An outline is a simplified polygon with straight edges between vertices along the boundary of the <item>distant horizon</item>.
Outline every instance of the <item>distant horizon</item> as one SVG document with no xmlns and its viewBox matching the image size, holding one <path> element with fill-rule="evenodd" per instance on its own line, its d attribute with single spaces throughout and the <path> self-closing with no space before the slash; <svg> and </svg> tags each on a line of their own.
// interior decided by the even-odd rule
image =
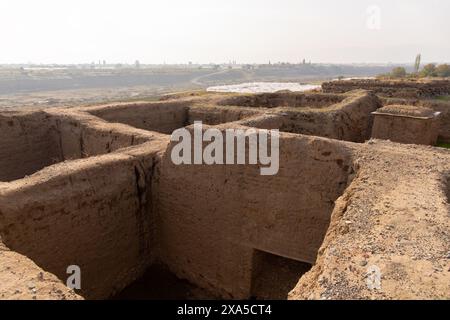
<svg viewBox="0 0 450 320">
<path fill-rule="evenodd" d="M 236 61 L 236 63 L 222 62 L 195 62 L 163 63 L 145 63 L 139 60 L 140 66 L 187 66 L 191 65 L 196 66 L 203 65 L 201 66 L 216 65 L 234 65 L 238 66 L 249 65 L 268 65 L 269 62 L 264 63 L 252 62 L 241 62 Z M 413 66 L 415 61 L 405 62 L 349 62 L 345 63 L 331 62 L 317 62 L 311 61 L 311 65 L 339 65 L 348 66 L 352 65 L 356 66 L 360 65 L 379 66 L 401 65 L 408 66 Z M 94 62 L 68 63 L 51 63 L 53 62 L 46 63 L 32 62 L 2 63 L 0 60 L 0 66 L 22 66 L 26 65 L 39 66 L 79 66 L 83 65 L 87 66 L 92 65 L 99 66 L 103 66 L 103 63 Z M 107 66 L 123 65 L 130 66 L 134 66 L 136 61 L 130 62 L 110 62 L 106 61 Z M 271 61 L 271 65 L 287 64 L 294 65 L 302 65 L 302 62 L 276 61 L 277 62 Z M 433 63 L 434 64 L 450 64 L 450 61 L 421 61 L 421 67 L 427 64 Z M 309 60 L 308 62 L 305 64 L 309 64 Z"/>
<path fill-rule="evenodd" d="M 413 64 L 416 55 L 421 53 L 424 61 L 450 61 L 450 20 L 448 16 L 450 1 L 444 0 L 317 0 L 237 0 L 219 1 L 197 0 L 188 1 L 176 0 L 98 0 L 94 1 L 84 0 L 1 0 L 0 5 L 0 35 L 2 39 L 2 49 L 0 53 L 0 63 L 5 64 L 84 64 L 103 59 L 113 64 L 139 61 L 143 64 L 178 64 L 190 61 L 205 64 L 239 60 L 241 64 L 274 62 L 281 61 L 295 63 L 303 60 L 326 64 L 356 64 L 360 63 L 381 64 Z"/>
</svg>

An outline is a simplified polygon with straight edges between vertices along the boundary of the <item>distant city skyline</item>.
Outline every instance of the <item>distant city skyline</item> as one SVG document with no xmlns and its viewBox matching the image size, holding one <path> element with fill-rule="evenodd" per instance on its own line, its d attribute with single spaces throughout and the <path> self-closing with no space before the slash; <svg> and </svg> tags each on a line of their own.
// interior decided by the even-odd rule
<svg viewBox="0 0 450 320">
<path fill-rule="evenodd" d="M 123 63 L 157 64 L 222 63 L 234 60 L 239 64 L 253 63 L 260 64 L 282 62 L 299 63 L 304 59 L 317 63 L 409 63 L 413 64 L 416 54 L 421 53 L 423 62 L 450 62 L 450 20 L 447 16 L 450 11 L 450 0 L 344 0 L 340 1 L 326 0 L 313 1 L 293 0 L 230 0 L 221 2 L 204 0 L 157 0 L 153 1 L 135 0 L 122 1 L 118 0 L 63 0 L 1 0 L 0 5 L 0 36 L 3 42 L 0 54 L 0 64 L 22 63 L 49 64 L 76 64 L 105 61 L 110 64 Z"/>
<path fill-rule="evenodd" d="M 277 66 L 283 67 L 296 66 L 302 65 L 302 62 L 284 62 L 282 61 L 262 63 L 241 63 L 237 62 L 234 64 L 226 62 L 206 63 L 183 62 L 170 64 L 171 63 L 139 63 L 138 67 L 135 62 L 131 61 L 129 62 L 123 62 L 101 63 L 95 62 L 73 63 L 36 63 L 32 62 L 22 63 L 0 63 L 0 66 L 8 66 L 41 67 L 68 67 L 66 68 L 75 67 L 73 68 L 82 67 L 109 68 L 132 67 L 136 68 L 174 66 L 195 68 L 202 67 L 214 68 L 219 67 L 246 68 L 248 66 L 262 67 Z M 383 63 L 325 63 L 323 62 L 319 63 L 309 62 L 305 65 L 320 66 L 362 66 L 397 66 L 414 67 L 414 61 L 408 61 L 410 62 L 400 63 L 389 62 Z M 420 65 L 421 69 L 426 64 L 432 63 L 435 64 L 449 64 L 449 62 L 443 61 L 423 61 Z"/>
</svg>

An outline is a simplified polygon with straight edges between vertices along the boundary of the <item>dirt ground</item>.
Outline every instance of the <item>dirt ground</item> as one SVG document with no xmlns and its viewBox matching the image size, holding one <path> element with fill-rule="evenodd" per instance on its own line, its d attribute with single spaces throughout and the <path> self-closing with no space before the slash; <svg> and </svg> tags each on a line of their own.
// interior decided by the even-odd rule
<svg viewBox="0 0 450 320">
<path fill-rule="evenodd" d="M 357 165 L 364 169 L 360 171 L 342 197 L 337 200 L 330 227 L 320 250 L 316 265 L 300 281 L 290 295 L 292 299 L 448 299 L 450 290 L 450 226 L 449 222 L 450 204 L 445 192 L 449 190 L 448 177 L 450 170 L 450 151 L 428 147 L 395 144 L 380 140 L 372 140 L 357 152 Z M 371 265 L 381 269 L 381 287 L 376 290 L 369 290 L 367 285 L 368 269 Z"/>
</svg>

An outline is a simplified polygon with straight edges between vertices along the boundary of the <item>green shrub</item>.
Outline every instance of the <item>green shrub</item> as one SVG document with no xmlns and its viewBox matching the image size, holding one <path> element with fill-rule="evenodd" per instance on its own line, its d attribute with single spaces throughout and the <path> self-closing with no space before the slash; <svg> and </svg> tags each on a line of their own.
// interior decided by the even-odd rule
<svg viewBox="0 0 450 320">
<path fill-rule="evenodd" d="M 450 75 L 450 66 L 447 64 L 442 64 L 438 66 L 435 71 L 436 75 L 440 77 L 449 77 Z"/>
<path fill-rule="evenodd" d="M 392 77 L 398 78 L 402 78 L 406 76 L 407 74 L 405 68 L 401 67 L 397 67 L 393 69 L 391 73 Z"/>
<path fill-rule="evenodd" d="M 420 74 L 421 76 L 425 77 L 429 77 L 436 76 L 436 65 L 431 63 L 426 65 L 425 65 Z"/>
</svg>

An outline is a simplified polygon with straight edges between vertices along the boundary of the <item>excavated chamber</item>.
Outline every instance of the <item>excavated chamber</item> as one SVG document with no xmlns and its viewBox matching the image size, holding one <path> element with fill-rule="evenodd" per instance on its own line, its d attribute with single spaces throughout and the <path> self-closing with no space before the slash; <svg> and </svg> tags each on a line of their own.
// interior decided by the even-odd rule
<svg viewBox="0 0 450 320">
<path fill-rule="evenodd" d="M 70 113 L 61 110 L 57 111 L 2 115 L 0 144 L 6 152 L 1 158 L 2 164 L 0 188 L 0 238 L 8 248 L 28 257 L 44 270 L 52 273 L 65 283 L 68 276 L 67 268 L 72 265 L 80 266 L 83 288 L 79 293 L 88 298 L 104 298 L 121 289 L 143 273 L 152 260 L 152 236 L 153 232 L 150 189 L 146 187 L 151 181 L 156 154 L 166 143 L 167 138 L 117 125 L 112 125 L 82 114 Z M 147 146 L 144 153 L 140 149 L 143 145 Z M 19 155 L 25 159 L 21 161 Z"/>
</svg>

